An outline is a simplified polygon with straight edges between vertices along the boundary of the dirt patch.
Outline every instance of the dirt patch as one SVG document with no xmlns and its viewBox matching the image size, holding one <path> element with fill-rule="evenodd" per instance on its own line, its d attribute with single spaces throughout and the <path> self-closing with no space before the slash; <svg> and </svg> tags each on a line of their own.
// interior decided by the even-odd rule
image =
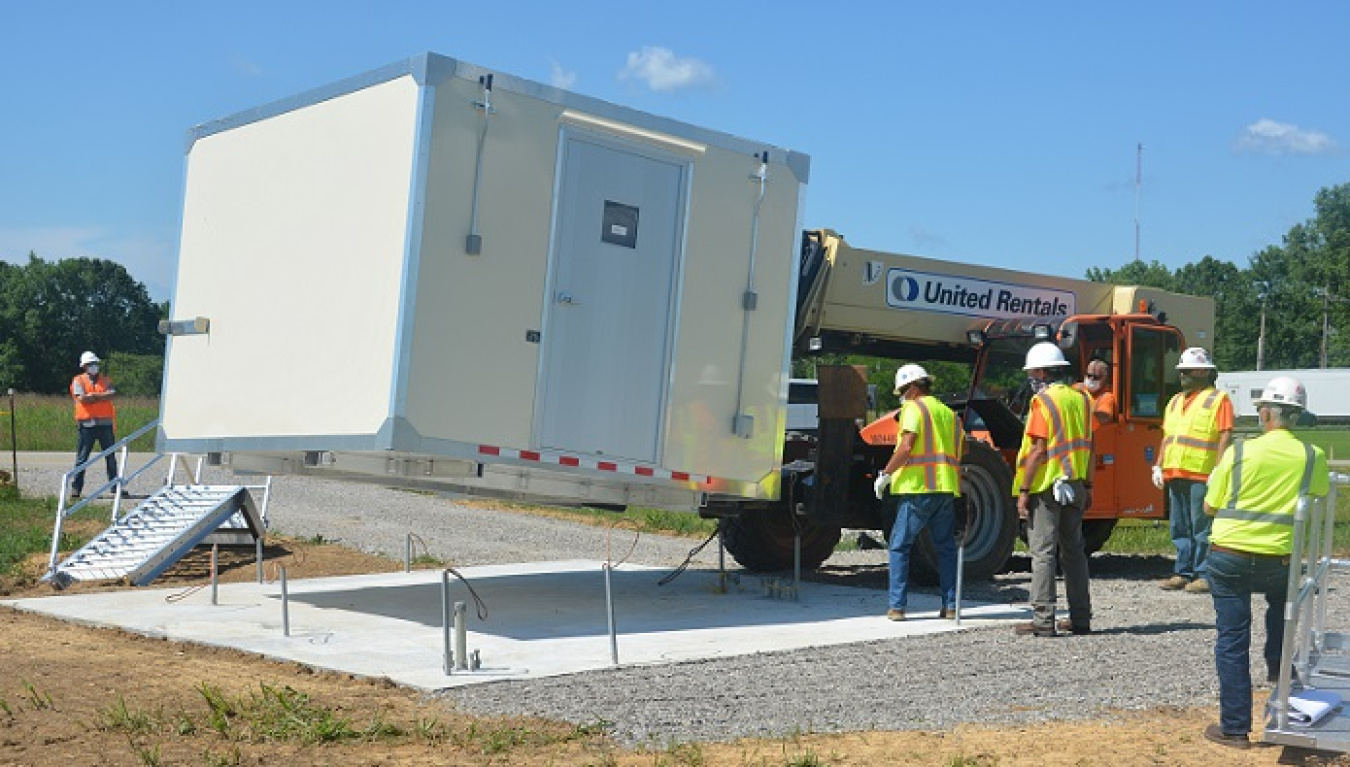
<svg viewBox="0 0 1350 767">
<path fill-rule="evenodd" d="M 1243 753 L 1208 743 L 1199 733 L 1217 716 L 1212 709 L 1165 709 L 1116 715 L 1087 723 L 1051 723 L 1015 728 L 962 727 L 934 732 L 873 732 L 717 743 L 679 743 L 657 751 L 618 748 L 599 728 L 533 719 L 469 718 L 449 705 L 379 680 L 365 680 L 228 650 L 148 638 L 117 630 L 86 627 L 0 607 L 0 765 L 448 765 L 720 765 L 768 767 L 783 765 L 1157 765 L 1275 765 L 1282 749 L 1261 747 Z M 283 565 L 294 578 L 398 571 L 403 563 L 328 544 L 273 538 L 267 550 L 268 579 Z M 208 584 L 210 552 L 197 551 L 157 580 L 156 587 L 200 588 Z M 217 558 L 221 582 L 243 582 L 257 578 L 252 550 L 223 549 Z M 56 592 L 37 581 L 46 559 L 35 556 L 22 576 L 0 586 L 8 597 L 51 596 Z M 302 720 L 308 712 L 318 717 L 300 730 L 280 731 L 276 720 Z M 84 593 L 124 586 L 76 584 L 67 593 Z"/>
</svg>

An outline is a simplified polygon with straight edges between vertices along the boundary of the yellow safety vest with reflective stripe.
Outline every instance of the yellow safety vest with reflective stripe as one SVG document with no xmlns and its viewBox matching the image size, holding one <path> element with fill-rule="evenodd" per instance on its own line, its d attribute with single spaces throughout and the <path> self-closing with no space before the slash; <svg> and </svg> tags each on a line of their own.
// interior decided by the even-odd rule
<svg viewBox="0 0 1350 767">
<path fill-rule="evenodd" d="M 1211 472 L 1219 457 L 1217 453 L 1220 435 L 1217 417 L 1219 407 L 1229 398 L 1226 393 L 1213 388 L 1194 394 L 1187 406 L 1185 391 L 1174 395 L 1167 407 L 1163 424 L 1162 457 L 1161 465 L 1164 470 L 1177 469 L 1207 476 Z"/>
<path fill-rule="evenodd" d="M 904 466 L 893 474 L 890 490 L 892 494 L 949 493 L 960 496 L 959 471 L 964 440 L 963 430 L 952 410 L 934 396 L 925 396 L 905 401 L 897 418 L 901 424 L 900 436 L 902 437 L 907 413 L 917 412 L 919 425 L 911 452 Z"/>
<path fill-rule="evenodd" d="M 1048 490 L 1059 476 L 1064 476 L 1070 479 L 1090 480 L 1090 467 L 1092 445 L 1091 404 L 1090 396 L 1058 383 L 1050 386 L 1034 397 L 1030 408 L 1043 408 L 1050 431 L 1047 440 L 1047 460 L 1038 468 L 1032 482 L 1025 482 L 1023 462 L 1031 447 L 1031 437 L 1025 433 L 1016 460 L 1017 472 L 1011 488 L 1014 496 L 1023 488 L 1035 494 Z"/>
<path fill-rule="evenodd" d="M 1211 543 L 1249 553 L 1281 556 L 1291 553 L 1295 515 L 1300 495 L 1325 496 L 1329 488 L 1329 472 L 1325 454 L 1321 449 L 1303 442 L 1285 429 L 1276 429 L 1246 443 L 1238 442 L 1227 452 L 1211 475 L 1205 502 L 1216 510 L 1210 534 Z"/>
</svg>

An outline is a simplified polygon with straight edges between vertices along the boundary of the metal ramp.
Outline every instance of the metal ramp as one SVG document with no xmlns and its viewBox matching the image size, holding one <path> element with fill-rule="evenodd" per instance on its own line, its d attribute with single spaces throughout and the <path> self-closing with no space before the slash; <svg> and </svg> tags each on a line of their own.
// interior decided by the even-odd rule
<svg viewBox="0 0 1350 767">
<path fill-rule="evenodd" d="M 238 516 L 254 541 L 265 533 L 262 520 L 247 486 L 170 485 L 163 488 L 129 512 L 116 520 L 114 524 L 54 568 L 46 577 L 56 588 L 63 588 L 71 582 L 125 579 L 133 585 L 142 586 L 151 582 L 224 524 Z"/>
<path fill-rule="evenodd" d="M 1350 640 L 1350 633 L 1328 630 L 1328 619 L 1340 617 L 1327 607 L 1329 598 L 1340 597 L 1335 579 L 1350 572 L 1350 561 L 1332 557 L 1332 550 L 1338 488 L 1350 483 L 1350 475 L 1332 472 L 1329 495 L 1324 499 L 1301 497 L 1296 515 L 1285 615 L 1286 619 L 1280 680 L 1271 694 L 1263 741 L 1315 752 L 1350 752 Z"/>
<path fill-rule="evenodd" d="M 204 459 L 198 455 L 195 472 L 187 466 L 187 455 L 158 453 L 136 471 L 127 474 L 129 446 L 135 439 L 159 427 L 156 419 L 62 475 L 47 573 L 41 578 L 60 590 L 75 581 L 126 579 L 137 587 L 151 582 L 191 550 L 201 543 L 242 544 L 254 542 L 261 559 L 261 544 L 267 525 L 267 512 L 271 491 L 271 477 L 262 485 L 208 485 L 200 482 Z M 111 497 L 111 526 L 62 562 L 60 558 L 63 522 L 73 514 L 100 497 Z M 128 513 L 122 512 L 127 487 L 166 457 L 171 460 L 163 486 Z M 69 493 L 72 475 L 89 470 L 116 453 L 117 476 L 90 491 L 83 499 Z M 174 484 L 180 469 L 189 475 L 186 483 Z M 252 492 L 261 492 L 261 504 L 255 503 Z"/>
</svg>

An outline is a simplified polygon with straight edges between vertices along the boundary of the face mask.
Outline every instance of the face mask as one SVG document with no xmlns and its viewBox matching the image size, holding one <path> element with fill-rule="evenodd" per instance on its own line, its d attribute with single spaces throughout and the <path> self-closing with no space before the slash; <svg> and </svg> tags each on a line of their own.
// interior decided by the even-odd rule
<svg viewBox="0 0 1350 767">
<path fill-rule="evenodd" d="M 1033 394 L 1038 394 L 1047 388 L 1050 383 L 1046 380 L 1035 377 L 1029 376 L 1028 379 L 1028 384 Z"/>
<path fill-rule="evenodd" d="M 1085 378 L 1083 382 L 1084 386 L 1090 391 L 1098 391 L 1101 387 L 1102 383 L 1101 379 Z"/>
<path fill-rule="evenodd" d="M 99 365 L 95 364 L 87 365 L 87 370 L 90 376 L 96 376 L 99 372 Z"/>
</svg>

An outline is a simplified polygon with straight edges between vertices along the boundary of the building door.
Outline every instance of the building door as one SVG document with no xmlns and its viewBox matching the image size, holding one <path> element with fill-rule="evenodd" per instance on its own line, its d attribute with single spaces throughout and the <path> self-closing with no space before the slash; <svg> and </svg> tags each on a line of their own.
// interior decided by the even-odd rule
<svg viewBox="0 0 1350 767">
<path fill-rule="evenodd" d="M 657 461 L 670 363 L 674 277 L 679 259 L 683 231 L 686 161 L 565 130 L 554 227 L 550 287 L 544 328 L 538 442 L 541 447 L 650 462 Z"/>
</svg>

